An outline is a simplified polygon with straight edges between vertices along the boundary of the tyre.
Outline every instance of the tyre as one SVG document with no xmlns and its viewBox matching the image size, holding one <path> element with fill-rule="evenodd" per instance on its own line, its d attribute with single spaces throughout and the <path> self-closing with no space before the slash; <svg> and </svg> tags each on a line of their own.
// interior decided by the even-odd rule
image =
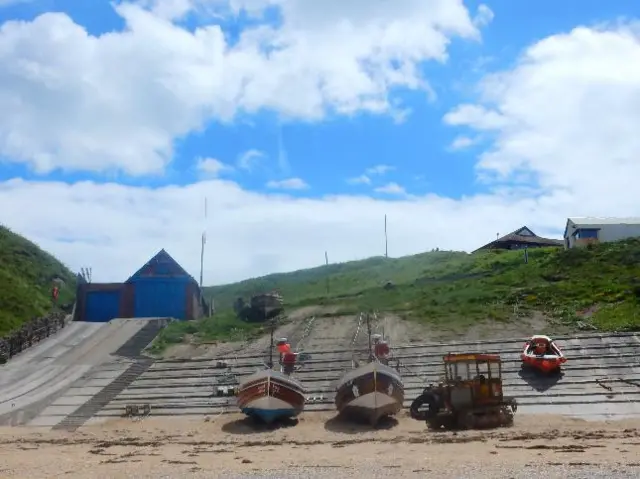
<svg viewBox="0 0 640 479">
<path fill-rule="evenodd" d="M 423 421 L 427 421 L 437 416 L 441 408 L 438 400 L 438 396 L 432 392 L 426 392 L 417 397 L 412 403 L 410 407 L 410 414 L 413 419 Z"/>
</svg>

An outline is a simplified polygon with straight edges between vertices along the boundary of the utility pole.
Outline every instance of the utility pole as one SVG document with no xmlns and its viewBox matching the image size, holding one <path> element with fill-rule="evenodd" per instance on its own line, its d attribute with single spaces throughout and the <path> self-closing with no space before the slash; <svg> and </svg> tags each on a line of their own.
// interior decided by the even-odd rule
<svg viewBox="0 0 640 479">
<path fill-rule="evenodd" d="M 205 305 L 203 301 L 203 278 L 204 256 L 204 252 L 206 241 L 206 232 L 207 210 L 207 199 L 205 196 L 204 201 L 204 225 L 202 234 L 201 239 L 201 244 L 200 267 L 200 278 L 199 285 L 200 307 L 202 310 L 203 315 L 207 313 L 204 311 Z M 208 308 L 211 310 L 211 307 Z"/>
<path fill-rule="evenodd" d="M 330 289 L 330 282 L 329 273 L 327 270 L 326 283 L 326 292 L 327 296 L 328 296 Z M 326 250 L 325 253 L 325 266 L 329 266 L 328 253 Z"/>
<path fill-rule="evenodd" d="M 384 225 L 385 245 L 385 258 L 388 258 L 388 245 L 387 226 L 387 216 L 385 213 L 384 218 Z"/>
</svg>

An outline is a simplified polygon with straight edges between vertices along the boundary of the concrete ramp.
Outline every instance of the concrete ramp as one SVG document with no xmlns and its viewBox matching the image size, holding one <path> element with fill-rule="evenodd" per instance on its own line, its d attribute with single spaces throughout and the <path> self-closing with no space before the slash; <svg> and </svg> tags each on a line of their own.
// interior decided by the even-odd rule
<svg viewBox="0 0 640 479">
<path fill-rule="evenodd" d="M 520 354 L 525 338 L 488 340 L 471 342 L 397 345 L 392 350 L 404 366 L 400 368 L 405 388 L 406 408 L 429 382 L 437 382 L 444 371 L 442 357 L 449 352 L 479 352 L 500 353 L 503 360 L 503 379 L 506 394 L 517 398 L 519 405 L 518 414 L 557 414 L 595 420 L 640 417 L 640 337 L 633 333 L 593 334 L 560 337 L 556 339 L 569 359 L 562 376 L 542 377 L 521 368 Z M 121 415 L 126 404 L 150 404 L 153 416 L 200 416 L 237 411 L 233 398 L 212 397 L 214 383 L 223 379 L 226 371 L 215 367 L 215 361 L 207 359 L 157 361 L 94 416 L 93 423 Z M 350 350 L 309 350 L 311 359 L 306 362 L 297 376 L 308 389 L 308 396 L 315 399 L 307 403 L 305 411 L 327 411 L 336 410 L 333 403 L 335 383 L 351 365 Z M 241 354 L 228 358 L 234 371 L 240 379 L 253 373 L 262 364 L 263 356 L 255 353 Z"/>
<path fill-rule="evenodd" d="M 30 423 L 39 425 L 56 424 L 78 407 L 79 403 L 56 409 L 56 401 L 72 386 L 87 379 L 91 371 L 98 370 L 110 371 L 113 379 L 130 366 L 133 360 L 138 356 L 133 339 L 137 338 L 138 343 L 146 341 L 145 345 L 153 339 L 159 328 L 148 328 L 150 321 L 133 319 L 116 319 L 106 323 L 72 322 L 63 330 L 12 359 L 6 364 L 0 367 L 0 424 L 16 425 Z M 47 412 L 52 406 L 57 418 L 46 418 Z M 120 351 L 125 357 L 116 355 Z M 44 414 L 44 420 L 37 419 Z"/>
</svg>

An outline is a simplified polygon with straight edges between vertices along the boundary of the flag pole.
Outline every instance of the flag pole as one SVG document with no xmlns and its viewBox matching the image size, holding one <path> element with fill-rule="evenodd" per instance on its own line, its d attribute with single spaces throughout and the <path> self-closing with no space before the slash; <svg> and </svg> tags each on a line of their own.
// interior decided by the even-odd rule
<svg viewBox="0 0 640 479">
<path fill-rule="evenodd" d="M 387 216 L 385 213 L 384 218 L 384 225 L 385 245 L 385 258 L 388 258 L 388 245 L 387 226 Z"/>
<path fill-rule="evenodd" d="M 203 315 L 211 316 L 211 307 L 209 304 L 209 311 L 205 311 L 205 307 L 206 305 L 203 300 L 203 280 L 204 258 L 204 252 L 206 241 L 206 230 L 207 208 L 207 199 L 205 196 L 204 201 L 204 225 L 201 240 L 200 268 L 199 289 L 200 306 Z"/>
</svg>

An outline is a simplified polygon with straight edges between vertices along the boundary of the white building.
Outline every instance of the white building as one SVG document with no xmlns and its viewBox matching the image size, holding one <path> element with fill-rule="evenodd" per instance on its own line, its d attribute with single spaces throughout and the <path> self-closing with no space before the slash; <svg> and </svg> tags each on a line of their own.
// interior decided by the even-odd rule
<svg viewBox="0 0 640 479">
<path fill-rule="evenodd" d="M 571 248 L 592 243 L 617 241 L 628 238 L 636 237 L 640 237 L 640 218 L 609 218 L 587 217 L 575 217 L 568 218 L 564 234 L 565 249 Z"/>
</svg>

